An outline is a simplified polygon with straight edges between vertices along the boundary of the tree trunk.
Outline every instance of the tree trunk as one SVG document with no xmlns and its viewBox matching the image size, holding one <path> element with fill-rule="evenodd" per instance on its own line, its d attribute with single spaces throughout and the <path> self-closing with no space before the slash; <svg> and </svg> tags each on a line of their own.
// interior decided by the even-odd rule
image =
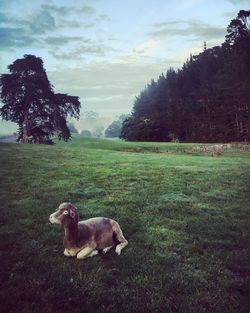
<svg viewBox="0 0 250 313">
<path fill-rule="evenodd" d="M 23 130 L 23 134 L 22 139 L 23 143 L 29 143 L 30 130 L 29 127 L 29 120 L 27 115 L 25 115 L 24 120 L 22 126 Z"/>
</svg>

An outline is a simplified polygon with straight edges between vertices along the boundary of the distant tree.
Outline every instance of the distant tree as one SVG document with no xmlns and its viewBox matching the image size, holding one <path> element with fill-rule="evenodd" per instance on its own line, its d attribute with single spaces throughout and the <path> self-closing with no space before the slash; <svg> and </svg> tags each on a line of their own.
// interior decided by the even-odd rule
<svg viewBox="0 0 250 313">
<path fill-rule="evenodd" d="M 68 127 L 66 121 L 68 115 L 75 118 L 79 118 L 80 108 L 79 98 L 75 96 L 70 96 L 66 94 L 59 94 L 54 93 L 53 88 L 48 79 L 46 72 L 44 68 L 42 59 L 33 55 L 25 55 L 23 59 L 18 59 L 8 66 L 10 73 L 1 75 L 0 78 L 0 85 L 1 89 L 0 96 L 1 100 L 4 104 L 0 110 L 0 114 L 3 119 L 15 122 L 19 125 L 19 135 L 18 140 L 27 143 L 52 143 L 51 137 L 57 134 L 58 138 L 67 141 L 71 135 Z"/>
<path fill-rule="evenodd" d="M 73 123 L 68 123 L 67 125 L 71 133 L 78 133 L 78 131 L 75 127 Z"/>
<path fill-rule="evenodd" d="M 92 133 L 88 130 L 83 130 L 81 131 L 81 135 L 82 135 L 86 137 L 91 137 L 92 135 Z"/>
<path fill-rule="evenodd" d="M 119 137 L 121 134 L 121 130 L 123 122 L 128 116 L 129 115 L 122 114 L 118 119 L 114 121 L 109 125 L 105 131 L 105 137 L 111 137 L 109 138 L 115 137 Z"/>
<path fill-rule="evenodd" d="M 97 125 L 94 129 L 92 133 L 93 136 L 96 137 L 101 137 L 103 135 L 104 127 L 103 125 Z"/>
<path fill-rule="evenodd" d="M 115 137 L 119 137 L 121 132 L 121 126 L 122 126 L 120 122 L 117 120 L 115 121 L 114 121 L 109 125 L 105 131 L 105 137 L 111 137 L 109 138 Z"/>
</svg>

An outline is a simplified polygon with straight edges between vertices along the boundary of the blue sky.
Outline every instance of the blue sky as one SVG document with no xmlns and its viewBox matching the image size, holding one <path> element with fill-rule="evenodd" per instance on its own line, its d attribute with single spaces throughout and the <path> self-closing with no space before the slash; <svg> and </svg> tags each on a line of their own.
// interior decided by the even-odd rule
<svg viewBox="0 0 250 313">
<path fill-rule="evenodd" d="M 170 66 L 176 68 L 181 67 L 189 55 L 201 52 L 205 40 L 208 48 L 223 43 L 226 32 L 226 27 L 237 14 L 240 9 L 249 10 L 249 0 L 169 0 L 71 0 L 0 0 L 0 73 L 7 73 L 7 66 L 25 54 L 34 54 L 42 58 L 50 81 L 55 87 L 55 92 L 63 92 L 80 97 L 82 105 L 82 112 L 91 110 L 99 113 L 103 117 L 113 118 L 121 114 L 130 112 L 135 98 L 152 78 L 157 79 L 161 72 L 165 73 Z M 0 133 L 4 133 L 15 128 L 10 128 L 9 124 L 0 122 Z M 80 119 L 79 125 L 84 122 Z"/>
</svg>

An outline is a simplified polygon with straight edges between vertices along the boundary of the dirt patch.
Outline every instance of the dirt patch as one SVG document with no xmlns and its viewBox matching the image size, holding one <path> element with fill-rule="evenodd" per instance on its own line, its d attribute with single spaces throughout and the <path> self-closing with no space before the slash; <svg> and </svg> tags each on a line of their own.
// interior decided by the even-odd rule
<svg viewBox="0 0 250 313">
<path fill-rule="evenodd" d="M 144 147 L 146 148 L 141 147 L 138 147 L 134 148 L 126 148 L 120 149 L 118 150 L 122 152 L 137 153 L 161 153 L 160 149 L 156 147 Z"/>
</svg>

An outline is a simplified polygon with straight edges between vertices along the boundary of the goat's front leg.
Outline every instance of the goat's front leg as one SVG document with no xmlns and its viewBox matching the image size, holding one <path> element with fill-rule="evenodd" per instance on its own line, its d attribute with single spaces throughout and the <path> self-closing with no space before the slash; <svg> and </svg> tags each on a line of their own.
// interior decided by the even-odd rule
<svg viewBox="0 0 250 313">
<path fill-rule="evenodd" d="M 97 255 L 99 253 L 98 250 L 94 250 L 86 257 L 91 257 Z"/>
<path fill-rule="evenodd" d="M 99 253 L 98 252 L 98 251 L 94 249 L 91 247 L 87 246 L 77 253 L 77 259 L 84 259 L 84 258 L 93 256 Z"/>
</svg>

